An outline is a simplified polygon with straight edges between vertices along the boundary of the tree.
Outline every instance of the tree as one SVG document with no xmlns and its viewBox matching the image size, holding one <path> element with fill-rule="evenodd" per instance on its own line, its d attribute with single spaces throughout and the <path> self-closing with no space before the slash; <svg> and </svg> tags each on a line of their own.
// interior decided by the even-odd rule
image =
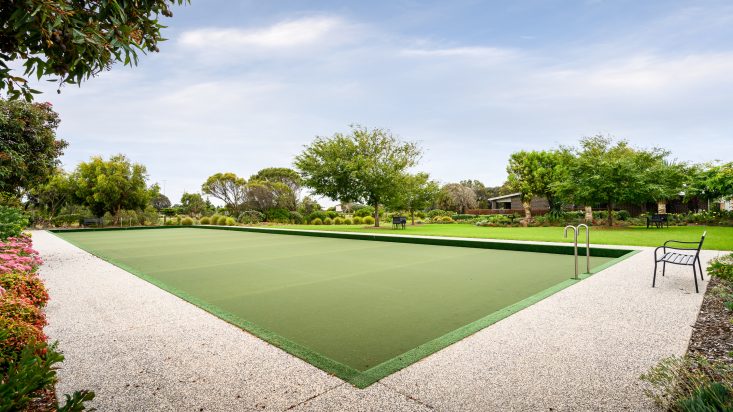
<svg viewBox="0 0 733 412">
<path fill-rule="evenodd" d="M 9 197 L 20 198 L 29 190 L 38 185 L 45 183 L 56 171 L 60 164 L 59 157 L 63 154 L 63 150 L 68 144 L 64 141 L 56 138 L 56 130 L 60 121 L 57 113 L 53 111 L 49 103 L 34 104 L 18 101 L 8 101 L 0 99 L 0 191 Z"/>
<path fill-rule="evenodd" d="M 171 202 L 169 198 L 160 192 L 160 187 L 157 183 L 152 185 L 150 189 L 150 203 L 159 213 L 163 209 L 171 207 Z"/>
<path fill-rule="evenodd" d="M 184 214 L 196 216 L 200 216 L 202 213 L 208 209 L 206 201 L 203 198 L 200 193 L 190 193 L 184 192 L 181 198 L 180 202 L 181 206 L 181 210 Z"/>
<path fill-rule="evenodd" d="M 490 205 L 488 199 L 498 195 L 496 188 L 486 187 L 481 181 L 468 179 L 460 181 L 461 185 L 471 188 L 475 194 L 477 203 L 477 207 L 482 209 L 486 209 L 490 208 Z"/>
<path fill-rule="evenodd" d="M 336 133 L 331 138 L 318 137 L 296 158 L 294 164 L 304 178 L 305 185 L 314 189 L 314 193 L 344 202 L 363 202 L 374 206 L 375 226 L 379 227 L 379 204 L 388 203 L 399 194 L 401 189 L 396 181 L 400 179 L 408 168 L 416 164 L 421 154 L 420 148 L 414 143 L 401 141 L 387 130 L 378 128 L 372 130 L 359 126 L 352 126 L 352 132 L 347 135 Z"/>
<path fill-rule="evenodd" d="M 298 212 L 305 216 L 309 215 L 313 212 L 322 210 L 322 207 L 313 198 L 309 196 L 305 196 L 299 203 L 297 207 Z"/>
<path fill-rule="evenodd" d="M 703 164 L 692 167 L 688 171 L 690 177 L 687 183 L 686 193 L 686 197 L 699 197 L 708 200 L 717 200 L 733 196 L 733 162 L 722 164 Z"/>
<path fill-rule="evenodd" d="M 0 91 L 4 89 L 11 100 L 23 97 L 29 101 L 39 92 L 30 88 L 26 77 L 32 75 L 39 79 L 44 76 L 55 76 L 60 84 L 77 84 L 109 68 L 115 61 L 132 66 L 138 63 L 138 52 L 158 52 L 158 42 L 163 41 L 161 30 L 164 26 L 158 20 L 160 15 L 171 17 L 170 5 L 183 4 L 185 0 L 156 0 L 124 1 L 120 0 L 94 1 L 7 0 L 0 4 L 0 70 Z M 14 61 L 23 62 L 25 78 L 12 73 L 7 63 Z"/>
<path fill-rule="evenodd" d="M 243 209 L 246 198 L 246 180 L 237 176 L 236 174 L 229 172 L 227 173 L 217 173 L 209 177 L 202 186 L 202 192 L 222 201 L 229 210 L 237 217 Z"/>
<path fill-rule="evenodd" d="M 97 216 L 102 216 L 108 212 L 114 215 L 116 223 L 121 210 L 131 210 L 144 209 L 150 200 L 150 190 L 146 187 L 147 173 L 145 166 L 137 163 L 132 163 L 126 156 L 119 154 L 112 157 L 106 161 L 98 156 L 92 157 L 90 161 L 80 163 L 71 177 L 75 199 L 90 209 Z"/>
<path fill-rule="evenodd" d="M 28 192 L 29 203 L 40 209 L 49 217 L 54 217 L 58 215 L 63 207 L 70 201 L 73 195 L 73 186 L 69 175 L 59 168 L 49 179 L 46 183 L 36 186 Z"/>
<path fill-rule="evenodd" d="M 613 226 L 613 218 L 612 214 L 614 205 L 620 202 L 638 203 L 650 200 L 655 194 L 668 193 L 671 189 L 659 189 L 654 169 L 668 155 L 667 151 L 657 148 L 649 150 L 640 150 L 630 147 L 626 141 L 613 142 L 612 138 L 598 135 L 581 139 L 580 148 L 574 150 L 576 157 L 569 163 L 567 178 L 555 184 L 555 189 L 559 195 L 576 203 L 585 205 L 605 203 L 608 215 L 608 225 Z"/>
<path fill-rule="evenodd" d="M 461 214 L 465 213 L 466 209 L 472 209 L 477 207 L 477 202 L 475 192 L 469 187 L 456 183 L 451 183 L 445 185 L 441 188 L 437 198 L 437 204 L 440 209 L 449 210 L 454 210 Z"/>
<path fill-rule="evenodd" d="M 255 180 L 281 183 L 288 186 L 297 199 L 299 196 L 303 181 L 302 177 L 295 170 L 288 168 L 277 168 L 274 167 L 270 168 L 266 168 L 261 170 L 256 174 L 250 177 L 250 181 Z"/>
<path fill-rule="evenodd" d="M 438 183 L 429 179 L 429 174 L 421 172 L 413 175 L 409 174 L 404 176 L 401 180 L 401 193 L 393 200 L 389 206 L 394 209 L 400 210 L 404 210 L 410 213 L 411 220 L 411 224 L 415 225 L 415 211 L 426 209 L 434 203 L 440 191 L 440 187 Z"/>
<path fill-rule="evenodd" d="M 252 180 L 247 184 L 246 191 L 246 204 L 248 208 L 264 212 L 270 209 L 277 208 L 291 210 L 295 210 L 296 206 L 295 196 L 289 186 L 283 183 L 270 181 L 264 181 Z"/>
<path fill-rule="evenodd" d="M 554 150 L 550 151 L 522 151 L 511 154 L 507 168 L 508 178 L 508 187 L 513 191 L 521 193 L 521 198 L 525 214 L 525 224 L 531 220 L 531 202 L 534 197 L 545 197 L 548 202 L 551 213 L 558 214 L 562 212 L 562 205 L 556 194 L 555 184 L 565 179 L 568 165 L 573 156 L 566 150 Z"/>
</svg>

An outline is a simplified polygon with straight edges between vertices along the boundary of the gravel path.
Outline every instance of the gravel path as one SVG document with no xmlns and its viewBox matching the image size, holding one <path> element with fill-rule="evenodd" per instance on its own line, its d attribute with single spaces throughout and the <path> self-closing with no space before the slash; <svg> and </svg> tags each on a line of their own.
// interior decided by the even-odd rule
<svg viewBox="0 0 733 412">
<path fill-rule="evenodd" d="M 652 249 L 642 248 L 643 252 L 556 294 L 390 376 L 362 391 L 284 352 L 182 300 L 44 231 L 33 232 L 34 244 L 45 262 L 40 271 L 52 295 L 47 311 L 49 326 L 45 329 L 51 340 L 59 340 L 66 359 L 59 371 L 58 393 L 88 388 L 98 393 L 93 405 L 100 411 L 223 411 L 242 410 L 352 411 L 621 410 L 649 410 L 654 408 L 644 397 L 638 376 L 663 357 L 685 352 L 708 280 L 701 284 L 701 293 L 695 294 L 689 267 L 670 267 L 666 276 L 651 289 Z M 705 261 L 722 253 L 709 251 L 703 255 Z"/>
</svg>

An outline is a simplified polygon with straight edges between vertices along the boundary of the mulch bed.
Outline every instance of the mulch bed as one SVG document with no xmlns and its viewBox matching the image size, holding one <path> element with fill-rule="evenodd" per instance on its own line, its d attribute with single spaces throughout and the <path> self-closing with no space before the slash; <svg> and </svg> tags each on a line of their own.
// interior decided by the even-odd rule
<svg viewBox="0 0 733 412">
<path fill-rule="evenodd" d="M 708 286 L 692 335 L 688 350 L 690 354 L 700 355 L 710 360 L 721 361 L 733 365 L 733 312 L 726 309 L 720 296 L 720 291 L 725 289 L 725 293 L 733 293 L 733 286 L 713 277 Z"/>
</svg>

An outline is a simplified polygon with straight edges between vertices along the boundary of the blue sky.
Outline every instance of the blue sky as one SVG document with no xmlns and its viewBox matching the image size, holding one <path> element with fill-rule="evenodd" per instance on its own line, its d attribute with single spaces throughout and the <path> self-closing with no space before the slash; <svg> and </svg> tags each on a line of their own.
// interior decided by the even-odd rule
<svg viewBox="0 0 733 412">
<path fill-rule="evenodd" d="M 245 177 L 266 166 L 290 166 L 293 158 L 313 137 L 348 130 L 349 123 L 388 128 L 404 139 L 419 141 L 426 151 L 419 167 L 444 183 L 470 178 L 495 186 L 504 182 L 506 161 L 513 151 L 575 144 L 580 137 L 600 133 L 630 140 L 637 147 L 663 146 L 671 150 L 680 161 L 732 160 L 733 148 L 731 108 L 733 104 L 733 3 L 726 1 L 456 1 L 444 2 L 390 1 L 256 1 L 192 0 L 192 5 L 176 8 L 159 53 L 142 57 L 138 68 L 115 67 L 79 87 L 65 87 L 58 96 L 51 87 L 40 100 L 49 99 L 63 119 L 58 134 L 71 143 L 62 161 L 68 170 L 92 155 L 122 153 L 147 166 L 151 180 L 165 184 L 167 194 L 176 203 L 184 190 L 197 192 L 207 175 L 228 170 Z"/>
</svg>

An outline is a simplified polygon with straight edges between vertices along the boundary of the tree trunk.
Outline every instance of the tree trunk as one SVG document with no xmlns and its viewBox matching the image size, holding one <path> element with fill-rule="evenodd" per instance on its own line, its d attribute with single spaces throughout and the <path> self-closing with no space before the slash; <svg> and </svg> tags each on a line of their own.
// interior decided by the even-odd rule
<svg viewBox="0 0 733 412">
<path fill-rule="evenodd" d="M 660 214 L 665 214 L 668 212 L 666 211 L 667 201 L 665 200 L 659 200 L 657 204 L 658 208 L 657 213 Z"/>
<path fill-rule="evenodd" d="M 374 213 L 375 227 L 379 227 L 380 226 L 379 215 L 379 204 L 377 201 L 374 205 L 375 212 Z"/>
<path fill-rule="evenodd" d="M 592 206 L 587 206 L 586 204 L 585 209 L 585 219 L 586 223 L 592 223 L 593 219 L 593 215 Z"/>
<path fill-rule="evenodd" d="M 522 205 L 523 205 L 524 210 L 525 214 L 524 222 L 524 226 L 528 226 L 531 221 L 532 217 L 531 210 L 531 205 L 530 201 L 523 201 Z"/>
<path fill-rule="evenodd" d="M 411 218 L 411 225 L 415 226 L 415 214 L 414 210 L 410 210 Z"/>
<path fill-rule="evenodd" d="M 608 218 L 607 217 L 608 226 L 611 227 L 613 226 L 613 218 L 612 214 L 613 210 L 613 203 L 609 201 L 607 206 Z"/>
</svg>

